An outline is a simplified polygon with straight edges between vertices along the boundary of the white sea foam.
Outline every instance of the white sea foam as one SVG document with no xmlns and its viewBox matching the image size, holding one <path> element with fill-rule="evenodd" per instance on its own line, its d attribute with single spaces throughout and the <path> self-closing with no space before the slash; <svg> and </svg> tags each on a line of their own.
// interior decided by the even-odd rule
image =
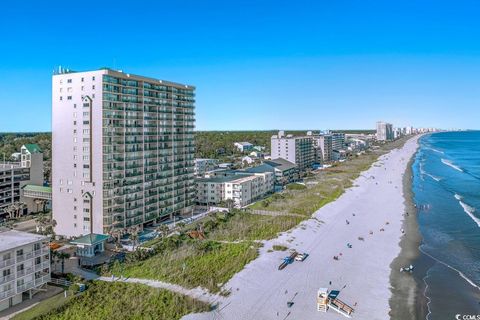
<svg viewBox="0 0 480 320">
<path fill-rule="evenodd" d="M 444 152 L 434 148 L 428 147 L 425 149 L 431 150 L 438 153 L 443 154 L 444 154 Z"/>
<path fill-rule="evenodd" d="M 428 173 L 424 172 L 424 174 L 436 181 L 437 181 L 437 182 L 441 180 L 441 178 L 435 176 Z"/>
<path fill-rule="evenodd" d="M 463 172 L 463 170 L 461 168 L 454 164 L 449 160 L 443 159 L 442 157 L 441 162 L 443 163 L 448 166 L 449 166 L 454 169 L 458 171 Z"/>
<path fill-rule="evenodd" d="M 438 259 L 431 254 L 430 254 L 420 246 L 419 249 L 421 252 L 450 269 L 456 272 L 468 283 L 474 287 L 480 290 L 480 286 L 470 279 L 464 274 L 460 271 L 454 267 L 445 262 L 444 262 L 439 259 Z M 425 281 L 428 275 L 428 270 L 427 272 L 427 276 L 423 279 L 426 284 L 426 282 Z M 426 297 L 425 292 L 426 294 L 426 289 L 424 294 Z"/>
<path fill-rule="evenodd" d="M 459 201 L 463 199 L 463 197 L 461 195 L 457 194 L 454 195 L 454 196 L 458 201 L 459 199 Z"/>
<path fill-rule="evenodd" d="M 480 227 L 480 219 L 474 215 L 475 210 L 476 209 L 468 205 L 461 201 L 459 201 L 460 204 L 464 210 L 479 227 Z"/>
</svg>

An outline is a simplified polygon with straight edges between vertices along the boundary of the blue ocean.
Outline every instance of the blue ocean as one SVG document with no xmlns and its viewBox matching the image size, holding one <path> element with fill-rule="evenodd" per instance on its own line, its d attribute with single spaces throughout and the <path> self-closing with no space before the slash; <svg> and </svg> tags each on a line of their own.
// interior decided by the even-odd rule
<svg viewBox="0 0 480 320">
<path fill-rule="evenodd" d="M 464 131 L 462 132 L 445 132 L 426 135 L 419 140 L 420 146 L 413 165 L 413 186 L 414 201 L 417 207 L 419 227 L 423 239 L 420 249 L 424 258 L 430 261 L 420 279 L 423 283 L 422 292 L 426 299 L 425 315 L 427 319 L 454 319 L 458 315 L 480 315 L 480 146 L 480 131 Z"/>
</svg>

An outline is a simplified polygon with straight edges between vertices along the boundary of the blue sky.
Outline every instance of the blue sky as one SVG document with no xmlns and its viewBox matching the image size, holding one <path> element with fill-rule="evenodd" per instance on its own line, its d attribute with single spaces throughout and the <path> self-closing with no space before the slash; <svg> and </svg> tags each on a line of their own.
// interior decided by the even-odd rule
<svg viewBox="0 0 480 320">
<path fill-rule="evenodd" d="M 400 125 L 470 128 L 480 128 L 480 78 L 480 3 L 473 1 L 343 1 L 273 1 L 267 0 L 245 1 L 86 1 L 13 1 L 3 4 L 0 22 L 0 131 L 51 131 L 51 73 L 58 64 L 74 70 L 87 70 L 107 66 L 138 74 L 195 85 L 197 89 L 197 130 L 373 128 L 376 120 L 385 120 Z"/>
</svg>

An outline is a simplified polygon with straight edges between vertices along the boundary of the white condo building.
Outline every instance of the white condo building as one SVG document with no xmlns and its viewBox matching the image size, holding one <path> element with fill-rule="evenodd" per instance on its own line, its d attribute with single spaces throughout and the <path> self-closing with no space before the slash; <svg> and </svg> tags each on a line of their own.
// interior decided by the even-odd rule
<svg viewBox="0 0 480 320">
<path fill-rule="evenodd" d="M 48 237 L 14 230 L 0 230 L 0 311 L 4 310 L 25 300 L 31 298 L 33 294 L 39 291 L 50 279 L 50 250 L 48 246 Z"/>
<path fill-rule="evenodd" d="M 76 237 L 93 233 L 106 234 L 114 229 L 126 229 L 133 226 L 140 226 L 181 214 L 191 213 L 195 199 L 194 172 L 194 118 L 195 87 L 107 69 L 101 69 L 96 71 L 76 72 L 61 69 L 52 78 L 52 177 L 53 219 L 57 222 L 55 233 L 68 237 Z"/>
</svg>

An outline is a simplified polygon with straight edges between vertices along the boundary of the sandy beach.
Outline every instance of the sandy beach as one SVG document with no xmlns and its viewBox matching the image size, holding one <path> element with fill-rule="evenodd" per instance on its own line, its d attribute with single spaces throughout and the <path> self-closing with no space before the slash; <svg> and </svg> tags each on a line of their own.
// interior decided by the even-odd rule
<svg viewBox="0 0 480 320">
<path fill-rule="evenodd" d="M 265 242 L 258 258 L 249 264 L 224 285 L 224 289 L 231 290 L 231 294 L 222 300 L 216 311 L 209 313 L 188 315 L 182 319 L 341 319 L 345 317 L 330 309 L 326 314 L 317 311 L 316 298 L 317 290 L 322 287 L 332 290 L 341 290 L 338 298 L 354 308 L 353 318 L 362 319 L 388 319 L 390 310 L 389 301 L 392 295 L 390 286 L 391 266 L 392 262 L 400 253 L 400 240 L 405 236 L 402 231 L 406 208 L 404 194 L 404 176 L 410 159 L 417 149 L 417 137 L 413 137 L 400 149 L 396 149 L 383 156 L 369 169 L 363 172 L 348 190 L 335 201 L 323 207 L 307 220 L 294 229 L 281 234 L 278 238 Z M 268 252 L 274 244 L 286 246 L 299 252 L 306 252 L 311 255 L 303 262 L 296 261 L 281 271 L 276 269 L 288 252 L 277 251 Z M 286 306 L 289 300 L 295 303 L 290 307 Z M 339 260 L 334 260 L 333 256 L 338 256 Z M 351 248 L 347 248 L 347 243 L 351 244 Z"/>
</svg>

